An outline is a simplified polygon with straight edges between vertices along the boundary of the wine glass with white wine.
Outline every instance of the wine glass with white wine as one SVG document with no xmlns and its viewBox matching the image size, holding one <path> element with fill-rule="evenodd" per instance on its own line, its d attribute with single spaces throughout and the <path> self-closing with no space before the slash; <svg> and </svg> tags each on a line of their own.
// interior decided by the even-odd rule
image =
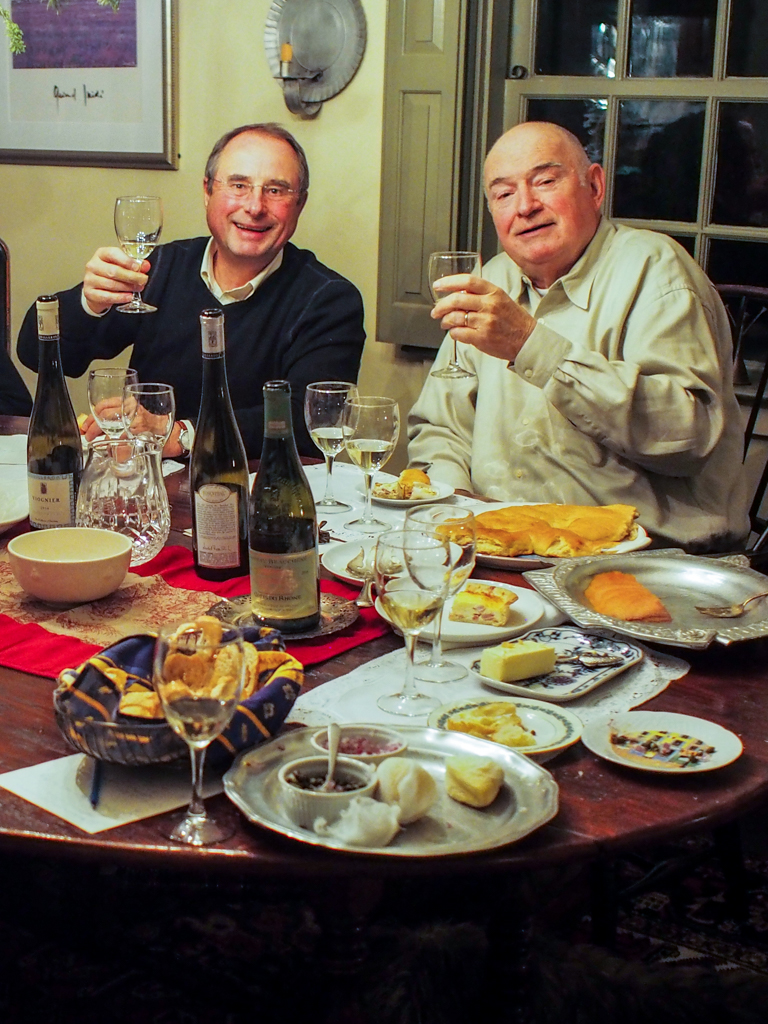
<svg viewBox="0 0 768 1024">
<path fill-rule="evenodd" d="M 221 841 L 234 833 L 234 826 L 224 826 L 207 817 L 202 795 L 203 769 L 207 747 L 226 728 L 235 712 L 242 693 L 245 669 L 245 654 L 242 637 L 236 628 L 216 634 L 195 624 L 187 624 L 172 632 L 161 632 L 155 644 L 153 682 L 169 726 L 189 745 L 192 766 L 192 799 L 185 815 L 167 833 L 168 839 L 199 847 Z"/>
<path fill-rule="evenodd" d="M 429 256 L 428 277 L 430 290 L 435 303 L 442 297 L 442 293 L 435 287 L 435 283 L 445 277 L 463 274 L 472 274 L 479 275 L 481 268 L 481 257 L 479 252 L 459 251 L 434 252 Z M 456 339 L 452 337 L 453 347 L 453 357 L 446 366 L 432 371 L 431 376 L 443 379 L 455 379 L 472 378 L 476 376 L 473 372 L 467 370 L 459 364 L 458 360 Z"/>
<path fill-rule="evenodd" d="M 362 516 L 345 524 L 347 529 L 368 534 L 377 534 L 389 529 L 391 525 L 374 518 L 371 509 L 371 496 L 374 474 L 385 465 L 394 451 L 399 435 L 399 409 L 396 400 L 382 396 L 362 396 L 358 394 L 346 400 L 342 422 L 345 448 L 350 459 L 363 472 L 365 488 L 365 508 Z"/>
<path fill-rule="evenodd" d="M 402 688 L 398 692 L 381 696 L 377 701 L 378 707 L 391 714 L 405 716 L 425 716 L 440 705 L 440 700 L 418 692 L 414 680 L 414 650 L 417 636 L 437 615 L 445 600 L 451 573 L 449 542 L 431 530 L 412 530 L 387 532 L 377 539 L 374 564 L 378 601 L 385 615 L 404 635 L 406 647 L 406 669 Z"/>
<path fill-rule="evenodd" d="M 139 261 L 145 260 L 156 246 L 162 229 L 163 219 L 162 201 L 159 197 L 147 196 L 125 196 L 116 198 L 114 220 L 117 237 L 121 247 L 126 254 Z M 155 312 L 157 308 L 143 301 L 140 292 L 135 291 L 131 302 L 117 307 L 119 313 L 148 313 Z"/>
<path fill-rule="evenodd" d="M 344 427 L 342 422 L 346 400 L 357 396 L 357 386 L 349 382 L 337 381 L 324 381 L 310 384 L 306 387 L 304 407 L 305 420 L 311 439 L 320 450 L 324 457 L 326 465 L 326 484 L 323 498 L 315 502 L 316 511 L 331 514 L 349 511 L 352 506 L 335 498 L 333 491 L 332 473 L 335 458 L 344 450 Z"/>
</svg>

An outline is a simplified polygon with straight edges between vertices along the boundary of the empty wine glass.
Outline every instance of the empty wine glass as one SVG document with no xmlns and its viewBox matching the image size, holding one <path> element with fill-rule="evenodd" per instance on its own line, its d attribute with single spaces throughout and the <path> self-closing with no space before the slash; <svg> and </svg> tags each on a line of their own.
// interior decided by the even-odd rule
<svg viewBox="0 0 768 1024">
<path fill-rule="evenodd" d="M 353 395 L 345 403 L 342 421 L 345 448 L 352 462 L 363 471 L 365 486 L 365 508 L 362 516 L 345 524 L 348 529 L 369 534 L 375 534 L 390 529 L 390 525 L 375 518 L 371 511 L 371 494 L 374 474 L 385 465 L 394 451 L 399 434 L 399 409 L 396 400 L 381 396 L 367 396 Z"/>
<path fill-rule="evenodd" d="M 406 513 L 405 526 L 407 530 L 432 529 L 449 542 L 451 576 L 448 585 L 448 597 L 452 597 L 460 590 L 471 574 L 475 566 L 476 544 L 476 525 L 474 513 L 470 510 L 444 505 L 431 505 L 411 508 Z M 434 636 L 429 662 L 416 666 L 416 679 L 432 682 L 447 682 L 464 678 L 468 673 L 466 668 L 460 664 L 443 658 L 442 649 L 442 625 L 444 606 L 442 606 L 435 617 Z"/>
<path fill-rule="evenodd" d="M 173 387 L 164 383 L 152 382 L 148 383 L 133 383 L 126 385 L 123 398 L 123 416 L 126 429 L 131 436 L 138 437 L 148 442 L 156 452 L 161 453 L 172 432 L 175 421 L 175 400 Z"/>
<path fill-rule="evenodd" d="M 161 632 L 155 644 L 153 679 L 168 724 L 189 745 L 192 768 L 192 798 L 186 814 L 167 834 L 169 839 L 195 846 L 202 846 L 221 841 L 234 833 L 234 825 L 226 828 L 207 817 L 202 794 L 203 771 L 206 749 L 231 721 L 242 692 L 245 663 L 243 640 L 238 630 L 232 629 L 217 636 L 210 628 L 202 629 L 193 624 L 172 632 Z"/>
<path fill-rule="evenodd" d="M 429 258 L 428 269 L 428 277 L 431 294 L 436 303 L 442 294 L 435 287 L 435 282 L 445 277 L 461 274 L 479 274 L 481 267 L 481 256 L 478 252 L 450 251 L 432 253 Z M 431 375 L 443 379 L 459 379 L 476 377 L 474 373 L 465 369 L 458 363 L 456 338 L 452 338 L 453 346 L 453 355 L 447 366 L 437 370 L 432 371 Z"/>
<path fill-rule="evenodd" d="M 159 197 L 147 196 L 124 196 L 116 199 L 114 214 L 115 229 L 120 246 L 126 254 L 139 261 L 146 259 L 156 246 L 162 229 L 163 219 L 162 201 Z M 142 301 L 141 292 L 135 291 L 131 302 L 117 307 L 119 313 L 154 313 L 158 308 Z"/>
<path fill-rule="evenodd" d="M 406 530 L 388 532 L 377 539 L 375 554 L 375 570 L 378 601 L 389 620 L 403 632 L 406 648 L 406 664 L 403 687 L 400 691 L 380 697 L 376 702 L 381 709 L 392 714 L 411 717 L 426 715 L 440 705 L 441 701 L 418 692 L 414 680 L 414 651 L 417 636 L 426 625 L 434 619 L 445 600 L 450 573 L 450 554 L 448 541 L 431 531 Z"/>
<path fill-rule="evenodd" d="M 125 429 L 123 414 L 123 396 L 126 385 L 138 382 L 138 372 L 133 369 L 118 367 L 106 367 L 90 370 L 88 381 L 88 400 L 91 413 L 104 434 L 113 439 L 120 437 Z"/>
<path fill-rule="evenodd" d="M 322 453 L 326 464 L 326 484 L 324 497 L 315 503 L 316 510 L 329 514 L 347 511 L 351 509 L 350 505 L 335 498 L 333 492 L 332 472 L 335 458 L 344 448 L 344 427 L 342 423 L 345 404 L 348 398 L 357 396 L 357 387 L 350 382 L 334 381 L 325 381 L 307 385 L 304 408 L 305 421 L 312 440 Z"/>
</svg>

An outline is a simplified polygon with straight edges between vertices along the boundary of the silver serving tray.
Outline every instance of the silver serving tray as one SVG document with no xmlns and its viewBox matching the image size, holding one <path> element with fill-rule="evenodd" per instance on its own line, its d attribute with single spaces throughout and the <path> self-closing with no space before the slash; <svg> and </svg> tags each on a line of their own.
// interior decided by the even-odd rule
<svg viewBox="0 0 768 1024">
<path fill-rule="evenodd" d="M 312 845 L 355 853 L 407 857 L 443 856 L 492 849 L 519 840 L 552 819 L 558 811 L 558 786 L 548 771 L 516 751 L 467 735 L 418 726 L 393 727 L 408 744 L 407 754 L 430 772 L 438 783 L 439 797 L 428 815 L 402 829 L 388 847 L 353 847 L 330 836 L 321 836 L 295 825 L 283 810 L 277 777 L 278 770 L 285 761 L 318 753 L 309 740 L 316 729 L 307 728 L 287 733 L 265 744 L 241 754 L 224 776 L 224 787 L 227 795 L 249 820 L 270 830 Z M 445 761 L 454 754 L 473 754 L 494 759 L 504 768 L 505 782 L 496 800 L 486 809 L 474 809 L 452 800 L 445 791 Z"/>
<path fill-rule="evenodd" d="M 725 559 L 688 555 L 680 549 L 657 550 L 579 558 L 552 568 L 528 572 L 523 575 L 539 592 L 557 605 L 579 625 L 606 628 L 638 640 L 694 649 L 706 649 L 714 640 L 726 646 L 734 642 L 768 636 L 768 601 L 753 604 L 742 618 L 730 620 L 714 619 L 696 611 L 696 605 L 718 605 L 739 602 L 766 591 L 766 577 L 756 571 Z M 629 572 L 661 599 L 673 619 L 667 624 L 626 621 L 594 612 L 583 593 L 594 575 L 609 571 Z"/>
<path fill-rule="evenodd" d="M 352 625 L 359 617 L 359 608 L 354 601 L 329 593 L 322 593 L 320 603 L 320 620 L 317 626 L 303 631 L 283 634 L 288 641 L 306 639 L 338 633 Z M 207 613 L 230 625 L 239 626 L 257 626 L 261 625 L 252 614 L 250 594 L 229 599 L 225 598 L 208 609 Z"/>
</svg>

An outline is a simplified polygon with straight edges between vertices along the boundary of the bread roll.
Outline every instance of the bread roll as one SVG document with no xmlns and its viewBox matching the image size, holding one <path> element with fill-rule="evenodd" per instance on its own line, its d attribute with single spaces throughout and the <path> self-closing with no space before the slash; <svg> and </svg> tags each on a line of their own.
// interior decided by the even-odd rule
<svg viewBox="0 0 768 1024">
<path fill-rule="evenodd" d="M 437 785 L 431 774 L 414 760 L 406 757 L 389 757 L 379 764 L 377 771 L 380 798 L 388 804 L 397 804 L 400 809 L 400 824 L 407 824 L 420 818 L 428 812 L 437 797 Z"/>
</svg>

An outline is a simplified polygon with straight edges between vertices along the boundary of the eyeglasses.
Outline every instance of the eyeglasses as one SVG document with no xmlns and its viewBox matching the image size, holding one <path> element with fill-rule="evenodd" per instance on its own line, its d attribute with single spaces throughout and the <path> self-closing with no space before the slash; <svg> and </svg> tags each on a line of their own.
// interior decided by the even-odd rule
<svg viewBox="0 0 768 1024">
<path fill-rule="evenodd" d="M 268 203 L 283 203 L 289 201 L 291 197 L 301 195 L 304 190 L 295 190 L 281 184 L 270 183 L 258 185 L 246 180 L 241 180 L 227 182 L 214 178 L 210 180 L 220 186 L 220 191 L 230 198 L 240 201 L 251 200 L 256 189 L 260 190 L 263 200 Z"/>
</svg>

